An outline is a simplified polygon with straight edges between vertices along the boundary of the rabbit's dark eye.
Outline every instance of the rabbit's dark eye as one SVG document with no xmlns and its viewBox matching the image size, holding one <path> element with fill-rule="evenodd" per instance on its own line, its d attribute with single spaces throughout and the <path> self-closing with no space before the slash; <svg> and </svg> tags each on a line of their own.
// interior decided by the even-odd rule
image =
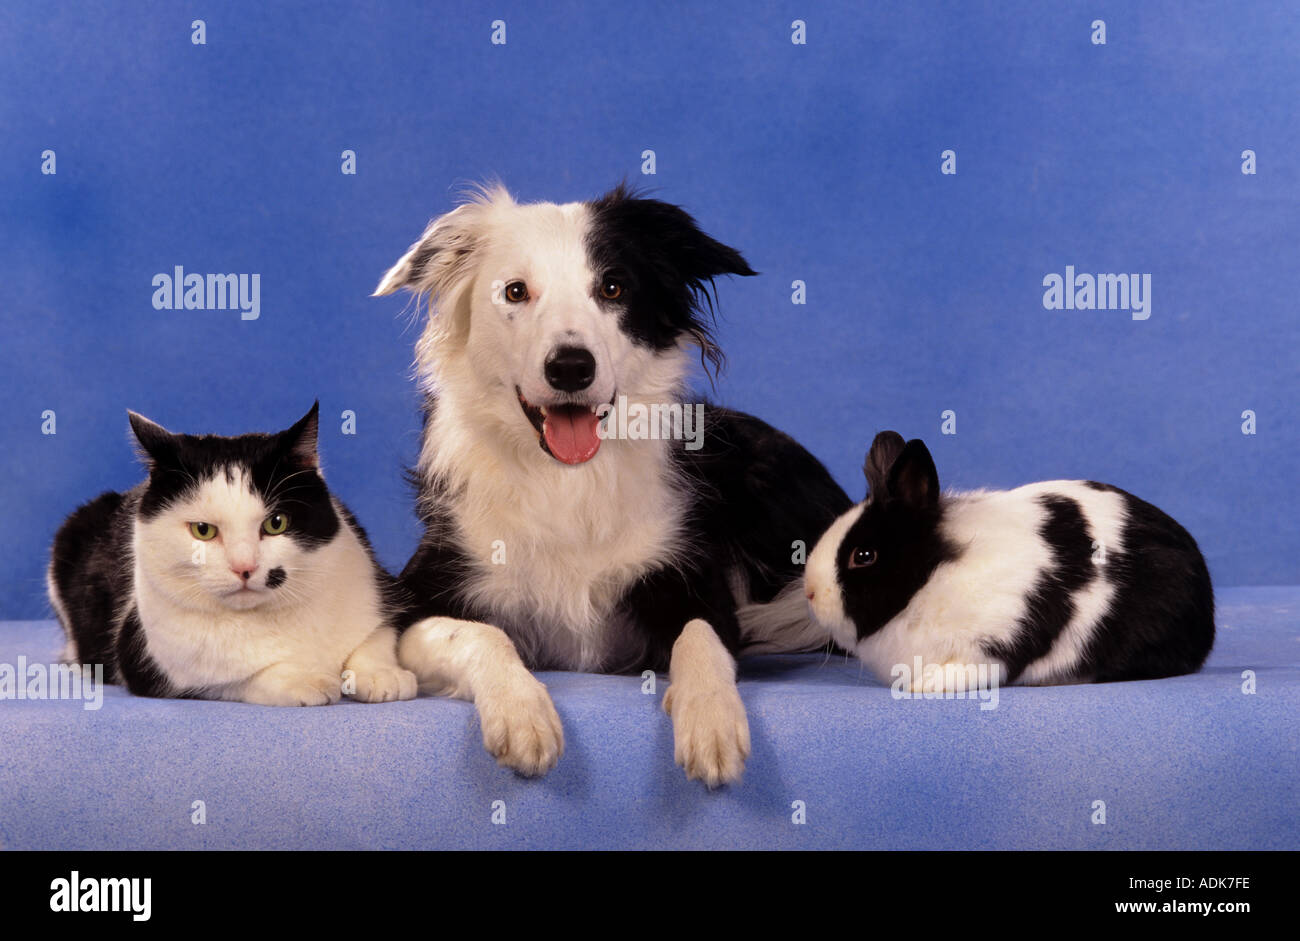
<svg viewBox="0 0 1300 941">
<path fill-rule="evenodd" d="M 874 550 L 870 549 L 855 548 L 850 555 L 848 561 L 848 567 L 851 569 L 868 567 L 874 564 L 877 560 L 877 554 Z"/>
<path fill-rule="evenodd" d="M 520 303 L 528 299 L 529 294 L 526 284 L 522 281 L 515 280 L 506 284 L 503 292 L 506 300 L 510 303 Z"/>
</svg>

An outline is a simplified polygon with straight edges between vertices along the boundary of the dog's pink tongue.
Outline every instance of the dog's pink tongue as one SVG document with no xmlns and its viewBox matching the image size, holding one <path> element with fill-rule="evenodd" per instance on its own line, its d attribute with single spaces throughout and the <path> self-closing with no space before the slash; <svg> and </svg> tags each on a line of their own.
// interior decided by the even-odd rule
<svg viewBox="0 0 1300 941">
<path fill-rule="evenodd" d="M 601 442 L 597 432 L 599 417 L 588 407 L 561 407 L 548 410 L 543 425 L 543 434 L 548 448 L 554 457 L 567 464 L 579 464 L 588 461 L 596 454 Z"/>
</svg>

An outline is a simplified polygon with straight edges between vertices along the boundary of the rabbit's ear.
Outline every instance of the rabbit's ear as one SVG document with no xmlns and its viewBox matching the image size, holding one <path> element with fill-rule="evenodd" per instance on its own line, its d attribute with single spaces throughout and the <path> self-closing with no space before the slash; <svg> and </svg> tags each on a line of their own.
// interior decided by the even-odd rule
<svg viewBox="0 0 1300 941">
<path fill-rule="evenodd" d="M 913 439 L 905 445 L 895 461 L 889 473 L 887 491 L 890 497 L 913 509 L 932 509 L 937 507 L 939 498 L 939 484 L 936 467 L 928 449 L 920 439 Z"/>
<path fill-rule="evenodd" d="M 890 471 L 899 455 L 905 449 L 904 440 L 901 435 L 894 431 L 883 431 L 877 434 L 865 459 L 863 468 L 868 486 L 868 494 L 882 499 L 887 492 L 887 487 Z"/>
</svg>

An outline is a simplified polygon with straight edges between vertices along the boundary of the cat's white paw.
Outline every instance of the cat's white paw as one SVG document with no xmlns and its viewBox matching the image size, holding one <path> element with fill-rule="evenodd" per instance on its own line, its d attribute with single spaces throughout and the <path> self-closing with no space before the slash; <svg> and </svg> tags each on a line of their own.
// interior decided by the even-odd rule
<svg viewBox="0 0 1300 941">
<path fill-rule="evenodd" d="M 376 703 L 414 699 L 417 693 L 417 680 L 414 673 L 397 667 L 377 667 L 368 669 L 358 669 L 354 671 L 355 692 L 351 693 L 353 699 L 368 703 Z"/>
<path fill-rule="evenodd" d="M 701 781 L 711 788 L 740 781 L 751 746 L 749 728 L 743 703 L 736 688 L 719 686 L 698 690 L 674 682 L 664 694 L 663 708 L 672 718 L 674 730 L 674 755 L 676 763 L 684 768 L 688 779 Z"/>
<path fill-rule="evenodd" d="M 275 706 L 307 706 L 330 705 L 338 702 L 342 695 L 342 685 L 339 675 L 327 673 L 304 673 L 287 676 L 277 676 L 274 682 L 260 682 L 252 685 L 245 691 L 244 700 L 256 704 Z"/>
<path fill-rule="evenodd" d="M 564 738 L 562 726 L 546 687 L 526 670 L 521 670 L 512 679 L 476 693 L 475 702 L 479 716 L 484 746 L 501 764 L 527 776 L 541 775 L 553 768 L 564 751 Z"/>
</svg>

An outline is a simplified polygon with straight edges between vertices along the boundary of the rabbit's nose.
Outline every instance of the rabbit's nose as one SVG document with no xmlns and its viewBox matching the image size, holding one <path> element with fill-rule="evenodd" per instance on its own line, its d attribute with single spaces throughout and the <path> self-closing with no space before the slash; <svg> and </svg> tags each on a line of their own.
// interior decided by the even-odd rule
<svg viewBox="0 0 1300 941">
<path fill-rule="evenodd" d="M 814 601 L 815 595 L 815 588 L 807 587 L 805 591 L 806 598 L 810 602 Z"/>
</svg>

